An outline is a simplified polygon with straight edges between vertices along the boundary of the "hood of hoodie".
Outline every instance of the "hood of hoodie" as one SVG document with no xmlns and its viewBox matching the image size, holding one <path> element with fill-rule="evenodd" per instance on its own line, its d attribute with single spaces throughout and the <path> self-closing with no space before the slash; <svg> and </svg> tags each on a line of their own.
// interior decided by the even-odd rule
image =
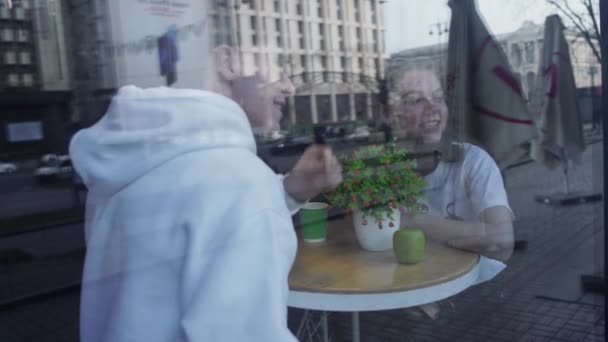
<svg viewBox="0 0 608 342">
<path fill-rule="evenodd" d="M 242 109 L 233 101 L 226 97 L 206 91 L 186 89 L 173 89 L 164 87 L 143 89 L 131 85 L 121 88 L 112 101 L 105 115 L 94 125 L 77 133 L 70 142 L 70 153 L 74 167 L 89 190 L 97 195 L 112 195 L 140 177 L 167 161 L 184 154 L 206 149 L 225 148 L 244 148 L 256 154 L 256 145 L 248 119 Z"/>
</svg>

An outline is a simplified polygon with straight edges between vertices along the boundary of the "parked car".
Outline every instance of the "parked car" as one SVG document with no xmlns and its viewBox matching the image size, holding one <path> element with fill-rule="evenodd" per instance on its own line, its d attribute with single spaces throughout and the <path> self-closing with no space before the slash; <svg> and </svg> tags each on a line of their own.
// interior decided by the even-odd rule
<svg viewBox="0 0 608 342">
<path fill-rule="evenodd" d="M 35 170 L 34 175 L 39 183 L 44 184 L 55 183 L 61 181 L 71 180 L 73 177 L 73 169 L 71 161 L 68 155 L 62 158 L 58 158 L 56 162 L 52 162 L 48 165 L 44 165 L 40 167 Z"/>
<path fill-rule="evenodd" d="M 365 140 L 369 139 L 370 135 L 370 132 L 367 126 L 359 126 L 355 128 L 354 132 L 351 133 L 346 136 L 347 139 L 352 140 Z"/>
<path fill-rule="evenodd" d="M 10 163 L 0 162 L 0 174 L 9 174 L 17 172 L 18 169 L 16 165 L 12 163 Z"/>
<path fill-rule="evenodd" d="M 43 165 L 55 165 L 59 163 L 70 159 L 71 158 L 67 155 L 55 154 L 46 154 L 42 156 L 40 160 Z"/>
<path fill-rule="evenodd" d="M 271 147 L 270 150 L 271 155 L 289 155 L 293 154 L 302 153 L 313 141 L 312 137 L 308 136 L 297 136 L 293 137 L 287 137 L 282 141 Z"/>
</svg>

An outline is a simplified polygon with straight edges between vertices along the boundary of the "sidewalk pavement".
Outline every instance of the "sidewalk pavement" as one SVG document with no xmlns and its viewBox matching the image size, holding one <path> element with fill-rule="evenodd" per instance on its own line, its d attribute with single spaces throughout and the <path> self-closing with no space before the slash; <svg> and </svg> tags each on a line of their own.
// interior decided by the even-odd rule
<svg viewBox="0 0 608 342">
<path fill-rule="evenodd" d="M 508 262 L 508 268 L 491 281 L 468 289 L 448 300 L 451 304 L 443 305 L 439 319 L 435 320 L 413 317 L 400 310 L 361 313 L 361 340 L 365 342 L 386 341 L 605 341 L 604 297 L 584 294 L 569 301 L 544 298 L 547 288 L 559 287 L 559 283 L 553 283 L 556 275 L 563 271 L 565 279 L 580 278 L 580 272 L 601 270 L 603 266 L 603 202 L 559 208 L 536 203 L 533 196 L 562 190 L 563 176 L 560 170 L 548 171 L 534 162 L 508 171 L 506 184 L 512 208 L 517 218 L 515 225 L 517 238 L 529 241 L 527 249 L 516 252 Z M 0 311 L 0 341 L 7 342 L 61 341 L 66 342 L 78 342 L 78 292 L 71 292 L 45 300 Z M 594 144 L 588 148 L 581 166 L 571 172 L 573 188 L 583 191 L 602 191 L 602 144 Z M 21 277 L 30 276 L 28 281 L 42 287 L 52 278 L 70 280 L 81 260 L 68 258 L 62 263 L 51 260 L 45 265 L 43 260 L 28 272 L 23 264 Z M 329 317 L 331 341 L 351 341 L 351 315 L 333 312 Z M 4 265 L 0 271 L 0 284 L 17 283 L 15 267 Z M 289 326 L 295 331 L 302 310 L 289 309 Z M 571 261 L 582 255 L 586 256 L 586 269 L 573 269 Z M 593 253 L 581 254 L 582 250 L 592 249 Z"/>
</svg>

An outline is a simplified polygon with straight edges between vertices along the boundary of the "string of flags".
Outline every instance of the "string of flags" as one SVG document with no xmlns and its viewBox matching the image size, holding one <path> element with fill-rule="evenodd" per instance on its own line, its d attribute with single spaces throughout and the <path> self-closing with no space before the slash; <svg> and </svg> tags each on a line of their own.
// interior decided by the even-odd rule
<svg viewBox="0 0 608 342">
<path fill-rule="evenodd" d="M 115 44 L 102 43 L 97 43 L 91 47 L 84 47 L 82 52 L 92 51 L 93 54 L 98 54 L 102 52 L 106 55 L 116 55 L 120 56 L 127 55 L 136 55 L 144 52 L 150 54 L 155 52 L 158 48 L 158 36 L 148 35 L 137 40 Z M 207 20 L 206 18 L 197 22 L 177 28 L 176 30 L 178 40 L 182 42 L 186 41 L 192 37 L 200 37 L 203 33 Z"/>
</svg>

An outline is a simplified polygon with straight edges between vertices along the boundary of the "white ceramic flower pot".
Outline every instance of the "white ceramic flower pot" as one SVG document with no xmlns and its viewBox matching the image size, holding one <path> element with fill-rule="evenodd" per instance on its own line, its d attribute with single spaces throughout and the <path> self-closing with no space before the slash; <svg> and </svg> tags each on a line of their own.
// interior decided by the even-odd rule
<svg viewBox="0 0 608 342">
<path fill-rule="evenodd" d="M 385 214 L 383 217 L 381 229 L 374 218 L 367 216 L 364 221 L 363 217 L 363 213 L 359 210 L 354 211 L 353 216 L 353 220 L 356 236 L 359 243 L 362 248 L 369 251 L 383 251 L 392 249 L 393 233 L 399 229 L 400 221 L 400 211 L 397 209 L 393 209 L 393 227 L 390 227 L 390 223 Z"/>
</svg>

